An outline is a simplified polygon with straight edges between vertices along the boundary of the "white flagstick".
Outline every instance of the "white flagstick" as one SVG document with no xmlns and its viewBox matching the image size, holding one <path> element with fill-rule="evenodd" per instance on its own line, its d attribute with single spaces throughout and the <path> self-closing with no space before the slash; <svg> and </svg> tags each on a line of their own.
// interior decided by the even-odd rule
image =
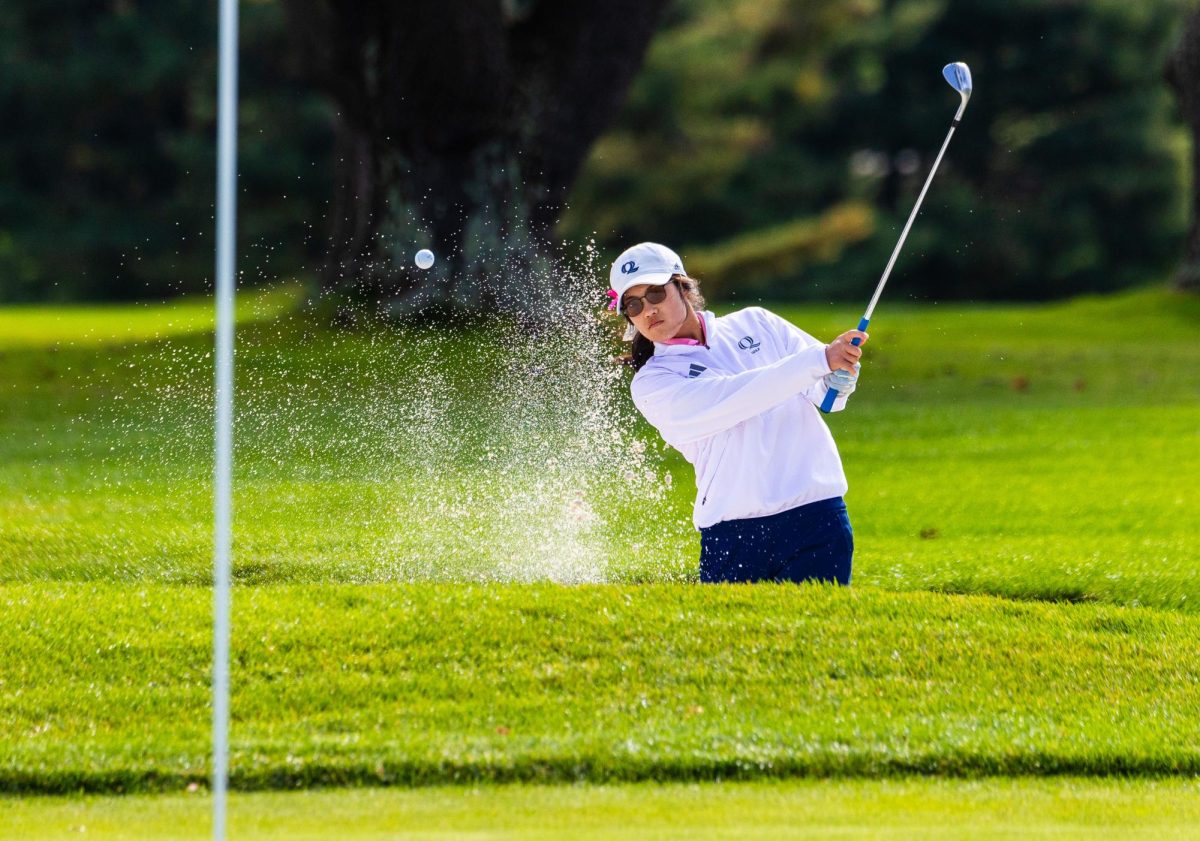
<svg viewBox="0 0 1200 841">
<path fill-rule="evenodd" d="M 214 531 L 212 719 L 212 762 L 213 836 L 216 841 L 224 841 L 226 834 L 227 791 L 229 755 L 229 695 L 232 484 L 233 402 L 233 353 L 235 278 L 237 91 L 237 71 L 238 15 L 237 0 L 220 0 L 219 25 L 219 78 L 216 277 Z"/>
</svg>

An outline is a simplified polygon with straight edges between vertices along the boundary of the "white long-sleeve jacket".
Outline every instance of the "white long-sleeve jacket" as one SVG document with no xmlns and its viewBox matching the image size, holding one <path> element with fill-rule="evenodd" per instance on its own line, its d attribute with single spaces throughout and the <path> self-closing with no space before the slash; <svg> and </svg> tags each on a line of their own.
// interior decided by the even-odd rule
<svg viewBox="0 0 1200 841">
<path fill-rule="evenodd" d="M 812 502 L 844 495 L 847 484 L 836 445 L 817 407 L 828 393 L 822 377 L 830 372 L 823 344 L 780 317 L 760 307 L 750 307 L 719 318 L 707 311 L 699 315 L 704 320 L 707 345 L 656 344 L 653 356 L 634 377 L 631 386 L 634 404 L 669 444 L 679 450 L 695 468 L 697 492 L 692 522 L 700 529 L 728 520 L 765 516 Z M 847 396 L 834 401 L 834 412 L 845 408 Z"/>
</svg>

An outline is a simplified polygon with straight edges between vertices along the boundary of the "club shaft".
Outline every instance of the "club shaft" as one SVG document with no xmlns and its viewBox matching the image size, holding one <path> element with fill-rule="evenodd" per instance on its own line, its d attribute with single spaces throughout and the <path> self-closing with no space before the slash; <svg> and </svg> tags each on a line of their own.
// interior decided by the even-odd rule
<svg viewBox="0 0 1200 841">
<path fill-rule="evenodd" d="M 877 304 L 896 261 L 940 163 L 957 127 L 963 109 L 960 108 L 944 141 L 913 208 L 910 214 L 864 315 L 864 319 L 869 321 Z"/>
</svg>

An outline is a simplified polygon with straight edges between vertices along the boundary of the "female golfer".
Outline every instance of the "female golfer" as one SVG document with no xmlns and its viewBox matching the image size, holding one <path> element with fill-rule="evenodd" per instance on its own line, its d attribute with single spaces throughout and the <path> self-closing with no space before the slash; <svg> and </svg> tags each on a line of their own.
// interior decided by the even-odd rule
<svg viewBox="0 0 1200 841">
<path fill-rule="evenodd" d="M 816 580 L 849 584 L 854 540 L 843 497 L 847 484 L 835 443 L 817 408 L 831 387 L 839 392 L 833 411 L 843 410 L 856 381 L 862 349 L 851 344 L 852 338 L 868 339 L 863 331 L 847 331 L 827 346 L 762 307 L 749 307 L 719 318 L 705 310 L 696 282 L 688 276 L 678 255 L 663 245 L 645 242 L 623 251 L 610 270 L 610 305 L 626 317 L 632 350 L 626 359 L 636 371 L 632 383 L 632 399 L 640 412 L 695 468 L 697 492 L 692 520 L 701 533 L 700 579 L 705 582 L 796 581 Z"/>
</svg>

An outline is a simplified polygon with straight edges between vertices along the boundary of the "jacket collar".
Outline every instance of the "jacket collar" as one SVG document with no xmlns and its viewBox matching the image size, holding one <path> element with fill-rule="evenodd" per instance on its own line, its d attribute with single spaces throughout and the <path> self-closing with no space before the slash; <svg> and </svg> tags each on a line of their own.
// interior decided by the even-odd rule
<svg viewBox="0 0 1200 841">
<path fill-rule="evenodd" d="M 697 312 L 704 340 L 702 344 L 681 343 L 675 344 L 670 344 L 654 342 L 654 355 L 659 356 L 691 353 L 698 350 L 705 350 L 710 348 L 717 319 L 715 315 L 708 311 Z"/>
</svg>

